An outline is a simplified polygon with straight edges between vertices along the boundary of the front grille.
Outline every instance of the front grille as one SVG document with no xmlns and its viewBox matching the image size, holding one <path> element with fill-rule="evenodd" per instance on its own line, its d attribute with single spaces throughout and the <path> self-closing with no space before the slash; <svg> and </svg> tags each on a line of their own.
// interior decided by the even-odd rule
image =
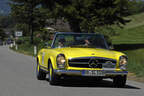
<svg viewBox="0 0 144 96">
<path fill-rule="evenodd" d="M 99 57 L 82 57 L 78 58 L 73 58 L 68 60 L 68 63 L 70 67 L 74 67 L 85 68 L 115 68 L 116 66 L 116 60 L 107 58 Z"/>
</svg>

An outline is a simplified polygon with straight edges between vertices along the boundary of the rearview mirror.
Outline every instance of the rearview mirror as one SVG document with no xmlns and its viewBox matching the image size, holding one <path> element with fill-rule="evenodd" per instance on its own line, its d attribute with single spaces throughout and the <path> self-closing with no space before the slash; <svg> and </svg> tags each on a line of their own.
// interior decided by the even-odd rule
<svg viewBox="0 0 144 96">
<path fill-rule="evenodd" d="M 113 50 L 114 48 L 113 44 L 110 42 L 108 42 L 109 49 Z"/>
</svg>

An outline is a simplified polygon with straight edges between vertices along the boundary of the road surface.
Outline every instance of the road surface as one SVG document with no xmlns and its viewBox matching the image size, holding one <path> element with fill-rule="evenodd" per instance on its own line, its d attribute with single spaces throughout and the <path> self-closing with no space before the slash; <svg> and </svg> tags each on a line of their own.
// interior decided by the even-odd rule
<svg viewBox="0 0 144 96">
<path fill-rule="evenodd" d="M 36 79 L 35 72 L 35 61 L 33 57 L 27 56 L 20 54 L 19 54 L 8 49 L 8 47 L 0 46 L 0 96 L 144 96 L 144 84 L 132 81 L 127 81 L 127 86 L 124 88 L 116 88 L 112 87 L 112 85 L 111 81 L 104 80 L 104 81 L 98 83 L 83 81 L 84 82 L 78 81 L 69 81 L 66 83 L 61 84 L 54 86 L 49 85 L 49 84 L 48 80 L 46 80 L 40 81 Z"/>
</svg>

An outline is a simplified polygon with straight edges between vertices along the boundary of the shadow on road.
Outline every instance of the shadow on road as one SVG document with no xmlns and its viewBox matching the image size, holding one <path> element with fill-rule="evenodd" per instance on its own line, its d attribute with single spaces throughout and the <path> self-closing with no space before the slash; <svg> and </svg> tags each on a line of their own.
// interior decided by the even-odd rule
<svg viewBox="0 0 144 96">
<path fill-rule="evenodd" d="M 114 44 L 116 45 L 112 45 L 114 46 L 114 50 L 120 51 L 133 50 L 137 49 L 144 48 L 144 44 Z"/>
<path fill-rule="evenodd" d="M 84 87 L 99 88 L 115 88 L 113 85 L 112 81 L 108 80 L 105 80 L 105 79 L 101 81 L 90 80 L 88 79 L 85 80 L 81 79 L 82 80 L 78 79 L 63 79 L 57 84 L 53 86 L 71 87 Z M 139 88 L 131 85 L 127 85 L 123 88 L 126 89 L 141 89 Z M 48 78 L 47 81 L 49 82 Z"/>
</svg>

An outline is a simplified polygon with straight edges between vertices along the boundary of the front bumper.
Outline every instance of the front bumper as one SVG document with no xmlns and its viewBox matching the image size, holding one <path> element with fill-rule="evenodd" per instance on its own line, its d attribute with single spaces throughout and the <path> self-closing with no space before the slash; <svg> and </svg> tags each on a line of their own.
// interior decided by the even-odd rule
<svg viewBox="0 0 144 96">
<path fill-rule="evenodd" d="M 55 73 L 59 75 L 63 75 L 76 76 L 74 75 L 81 76 L 103 76 L 104 77 L 111 76 L 115 75 L 113 76 L 118 75 L 127 75 L 128 73 L 128 71 L 122 71 L 108 70 L 99 70 L 104 74 L 100 75 L 102 74 L 85 74 L 89 71 L 98 71 L 96 70 L 54 70 L 54 74 Z"/>
</svg>

